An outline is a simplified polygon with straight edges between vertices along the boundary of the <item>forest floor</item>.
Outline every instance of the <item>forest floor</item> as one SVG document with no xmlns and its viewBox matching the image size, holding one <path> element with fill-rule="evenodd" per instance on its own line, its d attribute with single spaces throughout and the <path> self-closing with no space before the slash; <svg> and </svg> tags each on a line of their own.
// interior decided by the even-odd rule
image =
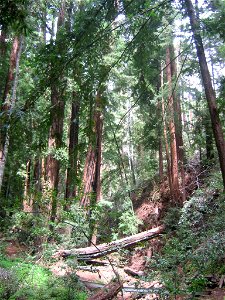
<svg viewBox="0 0 225 300">
<path fill-rule="evenodd" d="M 159 299 L 157 293 L 151 292 L 151 289 L 160 289 L 162 285 L 156 280 L 147 282 L 141 278 L 144 276 L 148 270 L 146 267 L 146 260 L 147 246 L 145 250 L 135 249 L 130 253 L 130 258 L 128 261 L 124 261 L 124 254 L 122 262 L 119 253 L 116 253 L 108 255 L 108 259 L 100 260 L 96 260 L 96 265 L 98 261 L 101 264 L 105 263 L 105 265 L 94 266 L 89 270 L 78 270 L 76 274 L 84 285 L 89 293 L 95 293 L 96 289 L 102 288 L 113 280 L 120 280 L 123 284 L 124 290 L 117 295 L 115 299 L 121 300 L 138 299 L 148 300 L 153 299 Z M 28 250 L 25 246 L 22 246 L 17 242 L 13 240 L 8 240 L 8 244 L 5 250 L 7 257 L 12 259 L 20 257 L 24 255 L 24 252 Z M 212 289 L 208 289 L 197 298 L 195 299 L 204 300 L 224 300 L 225 294 L 225 290 L 217 287 Z M 69 274 L 71 272 L 64 260 L 60 260 L 52 264 L 48 267 L 54 275 L 61 277 Z M 175 300 L 182 300 L 187 299 L 187 296 L 176 296 Z M 133 272 L 136 273 L 137 276 L 129 274 Z"/>
<path fill-rule="evenodd" d="M 127 250 L 123 250 L 108 255 L 102 259 L 96 259 L 95 264 L 91 264 L 82 265 L 77 268 L 76 274 L 87 289 L 88 293 L 93 294 L 97 288 L 101 288 L 114 280 L 119 280 L 123 285 L 124 289 L 114 298 L 119 300 L 126 299 L 159 299 L 158 294 L 151 290 L 159 290 L 162 286 L 158 280 L 143 280 L 148 276 L 149 268 L 149 262 L 154 253 L 159 253 L 163 245 L 161 238 L 156 238 L 146 242 L 140 246 Z M 140 226 L 139 231 L 147 230 L 159 226 L 168 210 L 173 204 L 171 199 L 167 180 L 165 179 L 160 183 L 153 180 L 147 182 L 132 192 L 132 199 L 135 212 L 138 217 L 143 222 Z M 203 170 L 192 162 L 187 170 L 185 180 L 187 198 L 203 183 L 207 170 Z M 5 249 L 5 254 L 10 258 L 16 258 L 27 251 L 26 247 L 13 240 L 7 240 L 7 245 Z M 63 258 L 48 266 L 53 274 L 60 277 L 67 275 L 73 272 L 67 265 Z M 215 286 L 215 288 L 208 289 L 204 293 L 199 295 L 198 299 L 213 300 L 225 300 L 225 290 Z M 188 299 L 184 296 L 177 296 L 173 299 L 179 300 Z"/>
</svg>

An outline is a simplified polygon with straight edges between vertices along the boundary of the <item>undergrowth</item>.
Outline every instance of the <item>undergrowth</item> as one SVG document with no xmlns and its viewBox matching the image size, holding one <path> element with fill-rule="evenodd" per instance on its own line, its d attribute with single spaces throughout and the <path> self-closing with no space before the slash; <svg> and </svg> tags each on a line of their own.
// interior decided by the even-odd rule
<svg viewBox="0 0 225 300">
<path fill-rule="evenodd" d="M 19 259 L 15 260 L 10 260 L 0 256 L 0 300 L 17 300 L 19 299 L 28 300 L 86 300 L 86 293 L 81 289 L 83 288 L 78 281 L 77 277 L 73 275 L 69 275 L 64 277 L 59 278 L 55 276 L 47 269 L 37 265 L 30 263 L 26 263 Z"/>
<path fill-rule="evenodd" d="M 172 208 L 168 211 L 165 221 L 166 225 L 169 230 L 167 234 L 164 238 L 164 246 L 160 254 L 156 254 L 149 264 L 149 279 L 158 277 L 160 281 L 164 284 L 164 290 L 172 296 L 181 295 L 189 295 L 189 299 L 194 299 L 196 293 L 201 291 L 207 287 L 210 283 L 207 278 L 212 275 L 219 277 L 225 274 L 225 269 L 224 265 L 225 261 L 225 231 L 224 227 L 225 213 L 225 194 L 222 192 L 223 188 L 221 176 L 218 172 L 213 172 L 209 177 L 207 181 L 202 188 L 197 190 L 189 200 L 187 200 L 182 209 Z M 162 300 L 167 298 L 162 295 Z"/>
</svg>

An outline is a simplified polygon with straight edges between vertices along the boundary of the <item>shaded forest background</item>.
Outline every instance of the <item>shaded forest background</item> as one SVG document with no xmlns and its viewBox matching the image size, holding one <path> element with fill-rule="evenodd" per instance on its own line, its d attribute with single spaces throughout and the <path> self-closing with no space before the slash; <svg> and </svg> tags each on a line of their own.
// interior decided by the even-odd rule
<svg viewBox="0 0 225 300">
<path fill-rule="evenodd" d="M 177 265 L 170 257 L 179 257 L 184 254 L 190 236 L 198 232 L 202 238 L 202 224 L 212 225 L 211 237 L 216 233 L 221 234 L 215 247 L 220 247 L 224 239 L 222 228 L 223 192 L 225 185 L 225 144 L 224 140 L 225 54 L 225 1 L 156 1 L 140 0 L 73 1 L 65 0 L 57 1 L 5 0 L 0 5 L 0 223 L 3 232 L 10 232 L 15 238 L 29 246 L 33 255 L 62 248 L 66 249 L 83 247 L 111 241 L 165 224 L 169 232 L 167 239 L 172 241 L 165 248 L 168 264 Z M 225 256 L 212 252 L 215 258 L 209 266 L 218 266 Z M 177 254 L 172 253 L 173 243 L 186 246 Z M 170 271 L 163 267 L 165 278 L 170 278 Z M 178 230 L 178 237 L 170 236 L 174 229 Z M 207 274 L 211 267 L 207 266 L 201 274 Z M 177 287 L 172 286 L 171 293 L 178 293 Z M 197 286 L 204 286 L 205 282 L 199 280 Z M 191 245 L 193 251 L 199 246 Z M 198 219 L 203 222 L 200 227 Z"/>
</svg>

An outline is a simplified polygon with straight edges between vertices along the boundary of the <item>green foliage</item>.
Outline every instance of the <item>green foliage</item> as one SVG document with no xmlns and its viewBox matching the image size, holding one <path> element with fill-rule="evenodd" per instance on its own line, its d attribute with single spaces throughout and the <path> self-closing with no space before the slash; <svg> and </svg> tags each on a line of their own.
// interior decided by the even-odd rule
<svg viewBox="0 0 225 300">
<path fill-rule="evenodd" d="M 76 203 L 72 204 L 69 211 L 65 211 L 62 215 L 62 219 L 58 226 L 57 227 L 56 231 L 58 231 L 59 232 L 58 241 L 59 244 L 64 247 L 81 247 L 87 245 L 88 240 L 89 236 L 89 225 L 87 221 L 86 211 L 81 207 L 80 207 L 79 203 Z M 63 234 L 64 229 L 65 230 L 65 234 Z"/>
<path fill-rule="evenodd" d="M 168 213 L 165 222 L 171 231 L 167 235 L 164 241 L 165 245 L 162 250 L 162 255 L 155 255 L 155 262 L 149 266 L 157 270 L 154 274 L 160 277 L 166 288 L 171 295 L 175 295 L 185 293 L 194 295 L 198 291 L 204 289 L 207 284 L 207 275 L 220 273 L 225 271 L 221 267 L 224 259 L 225 243 L 225 234 L 223 225 L 225 216 L 225 208 L 224 195 L 222 192 L 219 197 L 217 187 L 222 185 L 221 174 L 214 171 L 209 177 L 203 189 L 197 190 L 194 194 L 184 205 L 180 213 L 178 213 L 177 208 L 171 208 Z"/>
<path fill-rule="evenodd" d="M 72 274 L 61 278 L 58 278 L 53 275 L 46 269 L 37 265 L 20 261 L 0 260 L 0 296 L 2 300 L 14 300 L 18 299 L 31 300 L 39 300 L 41 299 L 46 300 L 50 299 L 65 300 L 86 300 L 86 294 L 82 291 L 82 287 L 79 283 L 76 276 Z"/>
<path fill-rule="evenodd" d="M 9 228 L 9 234 L 10 234 L 16 239 L 20 242 L 25 244 L 36 249 L 34 252 L 37 252 L 38 248 L 41 244 L 41 243 L 46 241 L 51 234 L 51 232 L 49 229 L 48 223 L 46 219 L 43 215 L 39 214 L 35 215 L 31 213 L 26 213 L 21 211 L 13 214 L 11 220 L 11 224 L 12 224 Z"/>
</svg>

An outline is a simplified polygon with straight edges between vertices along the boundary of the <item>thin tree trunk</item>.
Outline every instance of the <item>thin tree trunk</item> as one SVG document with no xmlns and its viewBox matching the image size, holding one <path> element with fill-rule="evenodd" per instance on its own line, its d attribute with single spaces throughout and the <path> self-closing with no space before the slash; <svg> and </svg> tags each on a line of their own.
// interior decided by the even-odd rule
<svg viewBox="0 0 225 300">
<path fill-rule="evenodd" d="M 26 174 L 24 186 L 24 192 L 23 207 L 23 211 L 26 212 L 32 212 L 33 210 L 33 208 L 32 197 L 29 197 L 30 183 L 30 176 L 31 166 L 31 162 L 30 158 L 27 162 L 26 167 Z"/>
<path fill-rule="evenodd" d="M 212 125 L 215 140 L 218 153 L 221 171 L 222 173 L 224 189 L 225 189 L 225 144 L 224 137 L 218 110 L 216 101 L 216 97 L 215 92 L 213 88 L 211 79 L 206 59 L 202 40 L 201 33 L 200 35 L 201 30 L 198 18 L 197 17 L 191 0 L 185 0 L 187 12 L 189 16 L 191 27 L 193 34 L 196 47 L 197 53 L 203 84 L 210 114 Z"/>
<path fill-rule="evenodd" d="M 74 100 L 72 104 L 72 108 L 70 124 L 69 137 L 69 165 L 67 169 L 66 187 L 66 191 L 65 196 L 67 202 L 70 199 L 75 197 L 77 192 L 77 171 L 78 165 L 77 167 L 78 151 L 78 147 L 79 125 L 79 112 L 80 106 L 79 101 L 75 92 L 74 92 L 73 96 Z M 66 205 L 67 210 L 69 208 L 67 204 Z"/>
<path fill-rule="evenodd" d="M 162 100 L 161 98 L 162 104 L 162 110 L 163 128 L 163 133 L 165 145 L 166 158 L 167 162 L 167 167 L 168 179 L 170 191 L 171 196 L 173 196 L 172 193 L 172 181 L 171 168 L 170 157 L 168 141 L 167 134 L 167 129 L 166 114 L 165 109 L 164 98 L 162 94 Z M 164 86 L 163 77 L 163 72 L 161 72 L 161 83 L 162 93 L 163 91 L 163 84 Z"/>
<path fill-rule="evenodd" d="M 163 157 L 162 140 L 160 136 L 159 139 L 159 146 L 158 150 L 159 156 L 159 176 L 161 182 L 163 179 Z"/>
<path fill-rule="evenodd" d="M 7 62 L 6 55 L 6 50 L 7 46 L 6 41 L 6 36 L 7 38 L 4 28 L 1 29 L 0 38 L 0 64 L 1 68 L 0 85 L 0 105 L 1 105 L 3 98 L 4 87 L 5 81 L 7 74 L 6 66 Z"/>
<path fill-rule="evenodd" d="M 6 34 L 4 29 L 2 27 L 0 35 L 0 55 L 1 59 L 4 59 L 5 58 L 6 50 Z"/>
<path fill-rule="evenodd" d="M 96 124 L 95 128 L 96 138 L 96 163 L 95 176 L 93 186 L 93 190 L 96 195 L 95 204 L 99 202 L 101 197 L 101 171 L 102 151 L 102 140 L 103 122 L 102 109 L 101 100 L 101 96 L 100 91 L 97 91 L 96 102 L 95 125 Z M 92 235 L 91 240 L 92 244 L 96 244 L 97 240 L 97 221 L 96 219 L 93 225 Z"/>
<path fill-rule="evenodd" d="M 19 63 L 22 50 L 22 38 L 15 37 L 10 57 L 10 64 L 4 93 L 2 106 L 1 107 L 1 112 L 4 117 L 0 122 L 1 127 L 0 132 L 0 191 L 1 191 L 6 161 L 8 153 L 9 143 L 10 118 L 9 109 L 11 111 L 14 107 L 16 99 L 16 93 L 18 81 L 19 69 Z M 12 89 L 12 94 L 11 92 Z"/>
<path fill-rule="evenodd" d="M 169 117 L 169 126 L 170 138 L 171 160 L 171 164 L 172 184 L 172 188 L 173 198 L 175 202 L 179 202 L 180 195 L 179 188 L 178 164 L 178 155 L 177 151 L 176 134 L 174 118 L 174 99 L 172 89 L 172 84 L 171 63 L 171 58 L 170 47 L 167 47 L 166 52 L 166 73 L 168 85 L 168 95 Z"/>
<path fill-rule="evenodd" d="M 96 163 L 96 159 L 95 152 L 92 145 L 90 144 L 88 148 L 84 169 L 83 176 L 83 195 L 80 201 L 80 205 L 83 207 L 89 207 L 90 205 L 90 198 L 91 194 L 93 191 L 93 184 L 95 171 Z"/>
<path fill-rule="evenodd" d="M 209 119 L 208 120 L 209 115 L 205 116 L 204 124 L 205 130 L 205 138 L 206 154 L 206 158 L 209 163 L 212 162 L 212 161 L 214 157 L 213 140 L 213 134 L 211 126 L 211 123 Z"/>
<path fill-rule="evenodd" d="M 181 191 L 181 195 L 183 204 L 186 200 L 185 181 L 184 160 L 184 147 L 182 131 L 182 121 L 181 108 L 181 104 L 180 93 L 175 88 L 174 95 L 174 113 L 175 127 L 176 143 L 177 147 L 178 165 L 180 173 L 182 190 Z M 171 54 L 171 74 L 173 79 L 176 80 L 178 75 L 177 72 L 177 66 L 176 61 L 174 58 L 175 56 L 174 51 L 174 47 L 172 44 L 170 48 Z"/>
</svg>

